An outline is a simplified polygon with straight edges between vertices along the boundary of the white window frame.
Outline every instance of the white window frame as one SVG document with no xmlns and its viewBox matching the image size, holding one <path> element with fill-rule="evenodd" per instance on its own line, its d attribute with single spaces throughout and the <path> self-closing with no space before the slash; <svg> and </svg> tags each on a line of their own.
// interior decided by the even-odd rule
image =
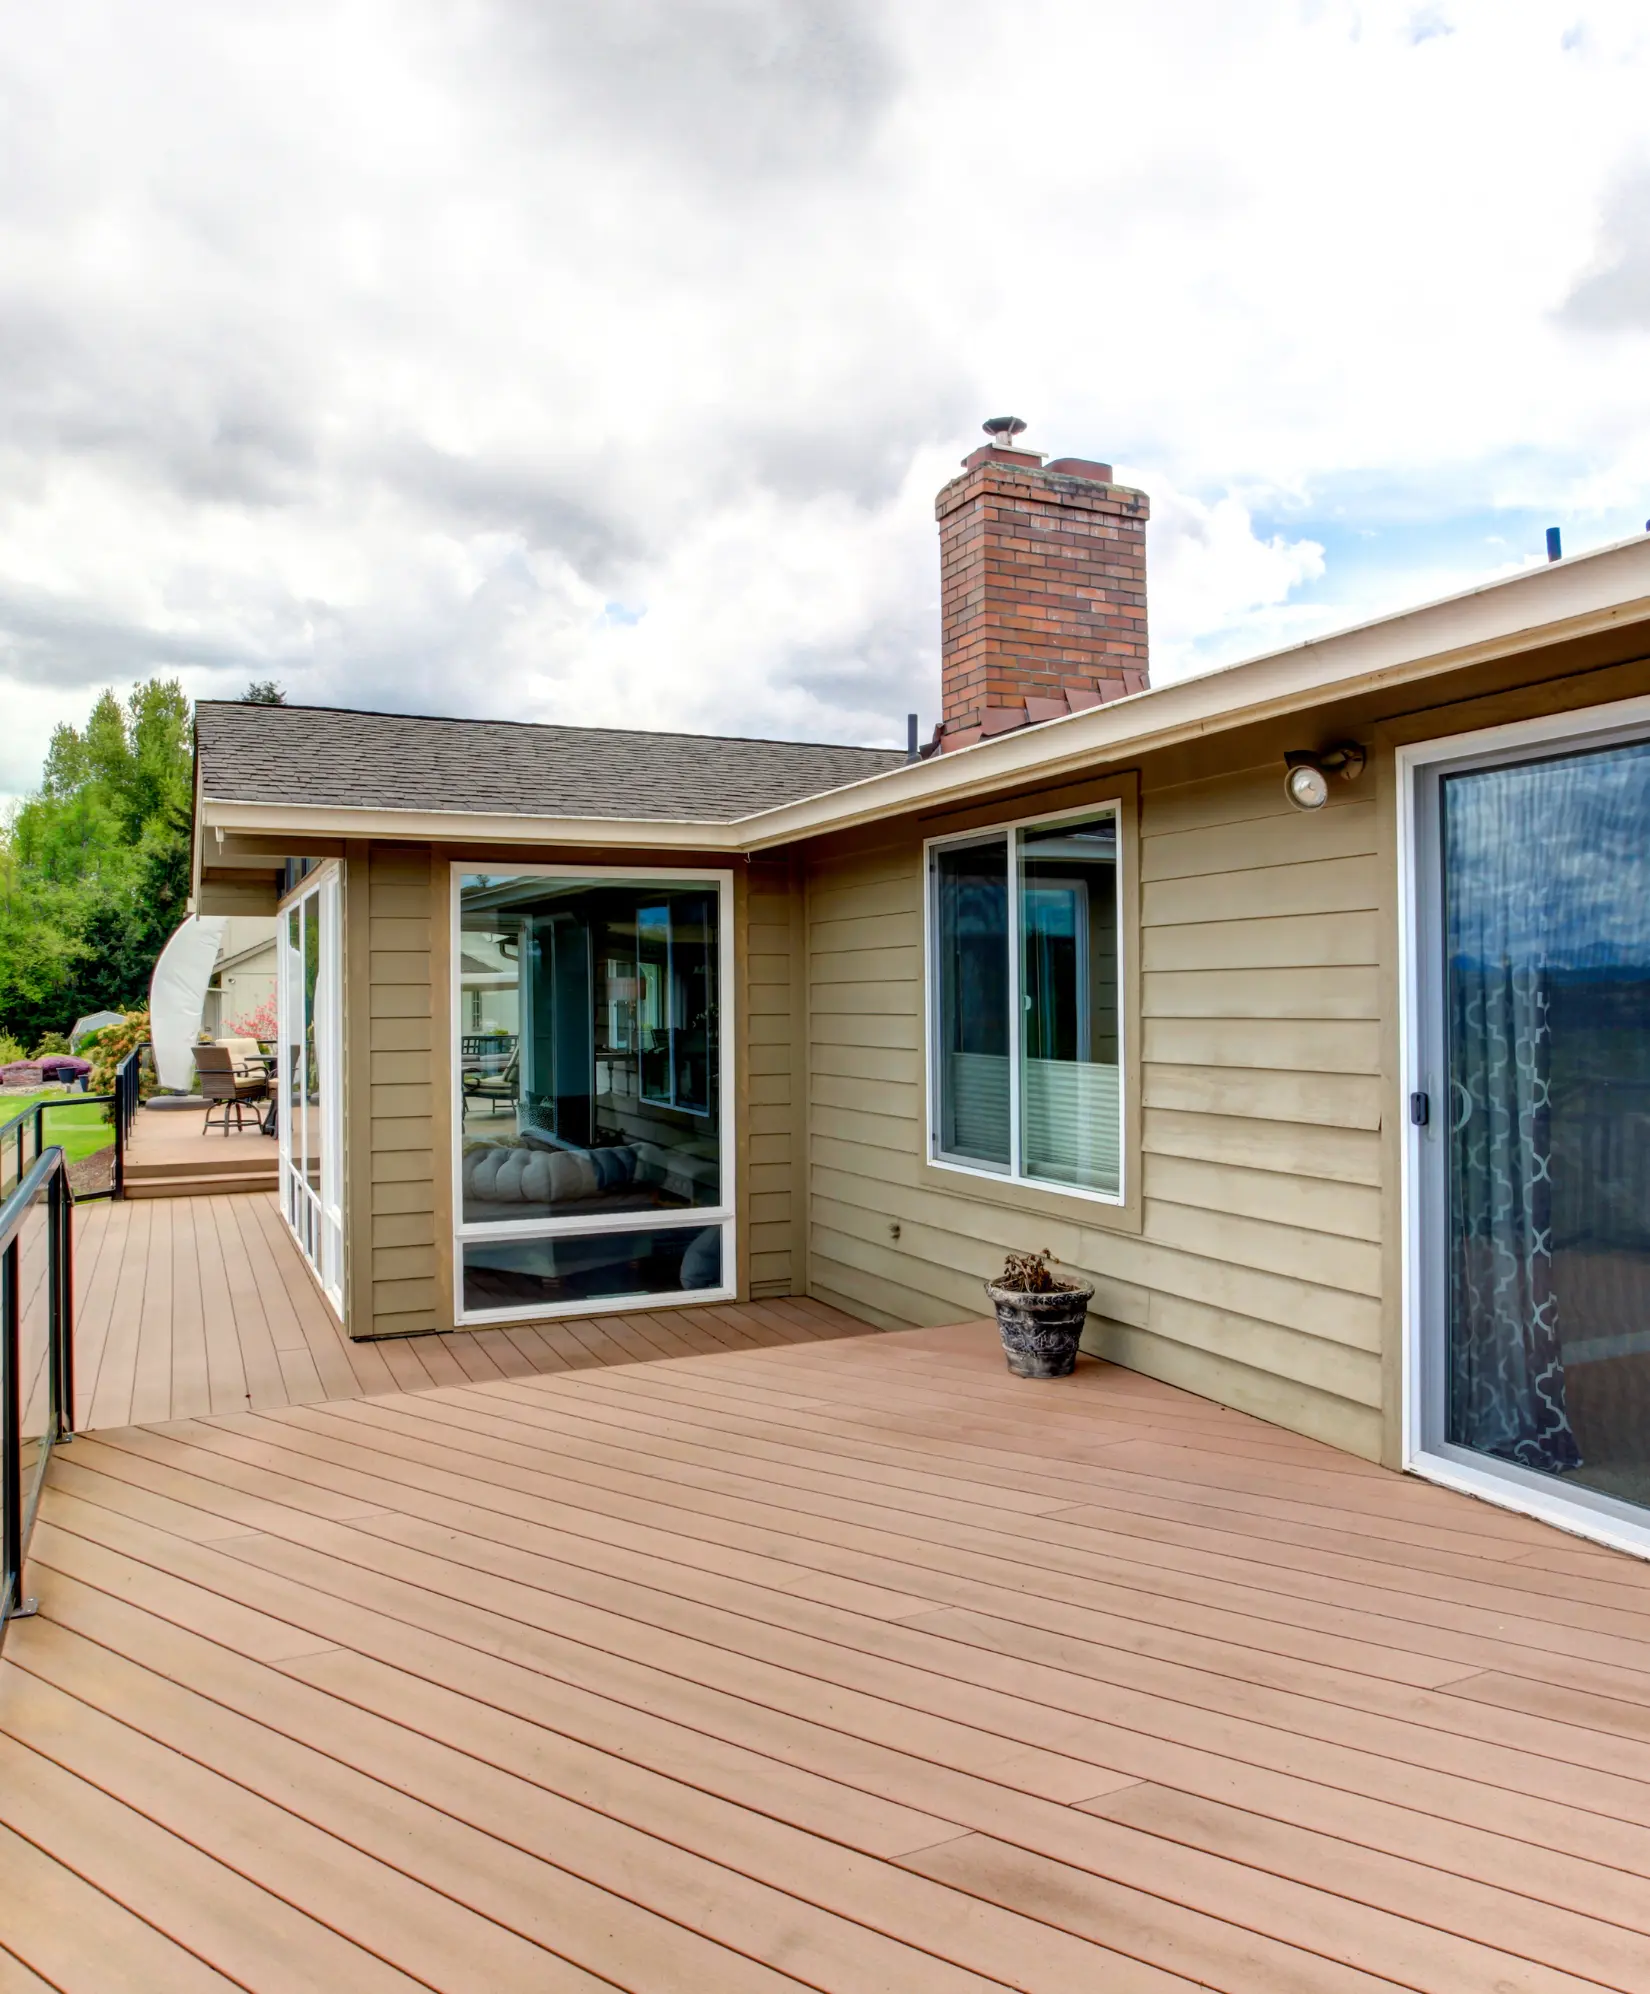
<svg viewBox="0 0 1650 1994">
<path fill-rule="evenodd" d="M 299 887 L 280 904 L 277 915 L 277 1124 L 281 1216 L 335 1314 L 343 1322 L 344 1219 L 343 1214 L 342 945 L 341 868 L 329 861 L 307 873 Z M 319 918 L 315 1031 L 322 1090 L 319 1106 L 322 1143 L 318 1191 L 309 1181 L 302 1141 L 295 1159 L 290 1052 L 293 1003 L 287 934 L 290 915 L 302 908 L 304 921 Z M 312 1256 L 291 1216 L 290 1204 L 301 1199 L 310 1206 L 320 1254 Z"/>
<path fill-rule="evenodd" d="M 737 1057 L 733 885 L 731 869 L 611 867 L 470 859 L 451 862 L 449 900 L 451 1121 L 452 1132 L 450 1164 L 454 1226 L 453 1295 L 456 1324 L 480 1326 L 652 1309 L 717 1303 L 737 1299 L 737 1131 L 735 1126 Z M 462 1161 L 463 1131 L 460 1042 L 462 1035 L 461 970 L 462 879 L 480 873 L 492 878 L 586 880 L 674 891 L 697 886 L 716 890 L 718 910 L 718 1141 L 721 1199 L 715 1207 L 689 1207 L 674 1211 L 612 1212 L 597 1216 L 511 1221 L 466 1222 L 463 1218 Z M 723 1283 L 718 1288 L 628 1295 L 557 1304 L 535 1304 L 516 1309 L 467 1310 L 464 1306 L 464 1245 L 484 1241 L 527 1243 L 540 1239 L 676 1229 L 700 1230 L 713 1225 L 721 1227 Z"/>
<path fill-rule="evenodd" d="M 1650 1516 L 1636 1505 L 1456 1446 L 1444 1439 L 1447 1188 L 1442 1143 L 1447 1123 L 1442 1058 L 1441 870 L 1436 801 L 1442 775 L 1542 758 L 1557 748 L 1577 752 L 1650 739 L 1650 698 L 1638 698 L 1412 744 L 1398 749 L 1398 925 L 1401 1145 L 1402 1462 L 1408 1472 L 1640 1557 L 1650 1557 Z M 1416 1093 L 1426 1093 L 1434 1109 L 1425 1127 L 1412 1123 L 1407 1107 Z"/>
<path fill-rule="evenodd" d="M 1125 999 L 1129 973 L 1124 897 L 1124 806 L 1117 797 L 1076 808 L 1006 820 L 927 838 L 923 846 L 924 964 L 926 1036 L 926 1160 L 931 1167 L 993 1184 L 1012 1184 L 1113 1208 L 1126 1206 L 1130 1192 L 1128 1146 L 1128 1008 Z M 1103 1192 L 1021 1171 L 1020 1067 L 1024 1024 L 1021 994 L 1023 939 L 1021 928 L 1019 831 L 1087 823 L 1110 816 L 1116 829 L 1116 925 L 1119 1151 L 1117 1192 Z M 948 1156 L 940 1150 L 941 1113 L 940 1102 L 942 1045 L 940 1025 L 942 977 L 938 954 L 936 853 L 944 849 L 986 844 L 1000 838 L 1007 840 L 1008 951 L 1010 1165 L 1005 1170 Z"/>
</svg>

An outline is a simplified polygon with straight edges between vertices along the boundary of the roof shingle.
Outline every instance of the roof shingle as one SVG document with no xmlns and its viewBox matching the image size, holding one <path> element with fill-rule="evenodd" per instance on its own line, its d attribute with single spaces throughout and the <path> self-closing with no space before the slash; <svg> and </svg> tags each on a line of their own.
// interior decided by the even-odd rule
<svg viewBox="0 0 1650 1994">
<path fill-rule="evenodd" d="M 904 764 L 899 750 L 526 723 L 428 717 L 230 701 L 202 701 L 195 710 L 202 793 L 215 801 L 379 810 L 724 822 L 830 790 Z"/>
</svg>

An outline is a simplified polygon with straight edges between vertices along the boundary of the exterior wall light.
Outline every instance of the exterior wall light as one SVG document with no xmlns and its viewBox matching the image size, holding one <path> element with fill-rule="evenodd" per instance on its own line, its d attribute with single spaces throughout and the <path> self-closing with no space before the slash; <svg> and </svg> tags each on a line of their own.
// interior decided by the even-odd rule
<svg viewBox="0 0 1650 1994">
<path fill-rule="evenodd" d="M 1286 753 L 1285 793 L 1290 805 L 1304 811 L 1316 811 L 1328 801 L 1330 777 L 1351 783 L 1360 776 L 1366 764 L 1366 751 L 1356 743 L 1343 742 L 1321 752 L 1291 751 Z"/>
</svg>

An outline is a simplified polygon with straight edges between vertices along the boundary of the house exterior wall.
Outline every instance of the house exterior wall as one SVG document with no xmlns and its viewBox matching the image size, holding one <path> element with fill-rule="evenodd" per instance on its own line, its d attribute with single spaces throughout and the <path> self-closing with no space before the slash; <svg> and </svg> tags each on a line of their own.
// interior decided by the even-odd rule
<svg viewBox="0 0 1650 1994">
<path fill-rule="evenodd" d="M 623 865 L 629 854 L 532 848 L 503 851 L 419 843 L 385 844 L 352 844 L 345 862 L 346 1328 L 355 1337 L 450 1331 L 455 1327 L 453 1252 L 450 967 L 451 871 L 455 861 L 500 871 L 535 863 Z M 800 1016 L 799 934 L 788 862 L 758 859 L 734 868 L 734 1031 L 724 1039 L 724 1054 L 735 1060 L 736 1234 L 740 1299 L 800 1291 L 798 1020 Z M 727 865 L 726 857 L 635 855 L 637 871 L 645 874 Z"/>
<path fill-rule="evenodd" d="M 1366 785 L 1311 819 L 1286 806 L 1276 766 L 1140 790 L 1138 930 L 1125 939 L 1139 972 L 1140 1033 L 1125 1072 L 1141 1108 L 1140 1198 L 1132 1213 L 1056 1192 L 1025 1194 L 926 1161 L 922 830 L 817 853 L 807 868 L 810 1292 L 878 1320 L 938 1323 L 984 1312 L 981 1284 L 1010 1248 L 1047 1248 L 1098 1283 L 1088 1347 L 1136 1368 L 1371 1456 L 1380 1444 L 1380 1102 L 1374 803 Z"/>
<path fill-rule="evenodd" d="M 1097 1282 L 1086 1348 L 1361 1456 L 1400 1465 L 1404 1325 L 1399 885 L 1395 749 L 1400 745 L 1650 694 L 1642 631 L 1630 630 L 1473 668 L 1445 687 L 1403 688 L 1145 759 L 1138 771 L 1139 921 L 1125 943 L 1138 969 L 1140 1023 L 1124 1086 L 1141 1105 L 1138 1214 L 952 1172 L 926 1160 L 923 840 L 954 825 L 914 819 L 814 845 L 805 857 L 808 1291 L 877 1322 L 937 1323 L 985 1313 L 981 1284 L 1010 1248 L 1047 1248 Z M 1292 811 L 1282 796 L 1283 751 L 1347 738 L 1368 746 L 1366 773 L 1315 814 Z M 998 822 L 1065 805 L 1021 795 L 994 807 Z M 1095 775 L 1091 799 L 1121 792 L 1129 777 Z M 994 821 L 992 808 L 977 806 L 966 825 Z"/>
</svg>

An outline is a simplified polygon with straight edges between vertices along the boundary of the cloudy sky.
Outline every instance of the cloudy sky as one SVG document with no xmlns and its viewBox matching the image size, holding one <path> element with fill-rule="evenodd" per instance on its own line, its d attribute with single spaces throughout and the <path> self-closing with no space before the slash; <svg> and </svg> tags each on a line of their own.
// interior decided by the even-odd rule
<svg viewBox="0 0 1650 1994">
<path fill-rule="evenodd" d="M 992 412 L 1022 414 L 1039 446 L 1107 459 L 1152 494 L 1152 669 L 1162 680 L 1464 585 L 1537 558 L 1549 523 L 1573 552 L 1642 530 L 1650 512 L 1650 23 L 1641 0 L 1365 0 L 490 0 L 168 0 L 164 7 L 0 1 L 0 796 L 31 787 L 52 722 L 82 717 L 99 687 L 165 671 L 206 696 L 275 676 L 298 701 L 867 741 L 902 740 L 905 711 L 936 717 L 937 561 L 931 499 Z"/>
</svg>

